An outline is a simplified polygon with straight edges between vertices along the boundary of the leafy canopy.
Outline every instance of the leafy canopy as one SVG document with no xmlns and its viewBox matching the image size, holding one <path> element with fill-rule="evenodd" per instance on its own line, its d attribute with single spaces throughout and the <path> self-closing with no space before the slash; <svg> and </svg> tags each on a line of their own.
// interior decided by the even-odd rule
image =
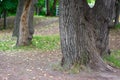
<svg viewBox="0 0 120 80">
<path fill-rule="evenodd" d="M 5 10 L 11 10 L 16 8 L 17 4 L 18 1 L 16 0 L 0 0 L 0 13 Z"/>
</svg>

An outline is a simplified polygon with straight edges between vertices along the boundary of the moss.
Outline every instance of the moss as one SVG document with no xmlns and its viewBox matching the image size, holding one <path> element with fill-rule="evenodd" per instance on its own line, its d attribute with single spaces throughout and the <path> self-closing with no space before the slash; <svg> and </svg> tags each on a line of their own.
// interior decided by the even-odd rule
<svg viewBox="0 0 120 80">
<path fill-rule="evenodd" d="M 83 65 L 76 64 L 71 67 L 70 69 L 66 69 L 61 66 L 59 62 L 58 64 L 54 64 L 52 65 L 52 69 L 56 71 L 59 71 L 70 74 L 77 74 L 81 72 L 82 71 L 91 71 Z"/>
</svg>

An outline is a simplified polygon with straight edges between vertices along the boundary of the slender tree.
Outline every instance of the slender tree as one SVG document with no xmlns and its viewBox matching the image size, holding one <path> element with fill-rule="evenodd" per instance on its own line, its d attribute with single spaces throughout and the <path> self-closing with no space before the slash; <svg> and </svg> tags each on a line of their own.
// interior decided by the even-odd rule
<svg viewBox="0 0 120 80">
<path fill-rule="evenodd" d="M 54 10 L 56 9 L 56 5 L 58 0 L 54 0 L 52 7 L 53 11 Z"/>
<path fill-rule="evenodd" d="M 34 31 L 33 26 L 33 17 L 34 9 L 33 4 L 34 6 L 34 0 L 19 0 L 18 9 L 17 8 L 17 13 L 15 21 L 15 25 L 13 33 L 14 34 L 12 35 L 17 37 L 17 41 L 16 45 L 18 46 L 22 46 L 29 45 L 31 42 Z"/>
<path fill-rule="evenodd" d="M 4 19 L 4 24 L 3 29 L 6 29 L 7 25 L 7 14 L 9 11 L 10 10 L 16 10 L 17 1 L 15 0 L 0 0 L 0 17 L 2 12 L 3 13 Z"/>
<path fill-rule="evenodd" d="M 56 6 L 58 2 L 58 0 L 54 0 L 52 6 L 52 15 L 55 15 L 56 11 Z"/>
<path fill-rule="evenodd" d="M 111 70 L 111 67 L 106 64 L 102 59 L 101 56 L 108 53 L 108 37 L 109 31 L 108 29 L 109 23 L 112 17 L 113 11 L 114 10 L 112 10 L 115 4 L 115 0 L 96 0 L 96 2 L 95 6 L 91 9 L 88 5 L 86 0 L 60 0 L 60 29 L 61 43 L 61 47 L 63 56 L 61 64 L 64 68 L 69 69 L 74 65 L 79 64 L 79 65 L 83 65 L 91 68 L 95 70 L 105 71 L 107 70 Z"/>
<path fill-rule="evenodd" d="M 48 0 L 46 0 L 46 16 L 50 16 L 50 1 Z"/>
<path fill-rule="evenodd" d="M 5 8 L 3 12 L 4 16 L 4 27 L 2 28 L 6 29 L 7 25 L 7 10 Z"/>
</svg>

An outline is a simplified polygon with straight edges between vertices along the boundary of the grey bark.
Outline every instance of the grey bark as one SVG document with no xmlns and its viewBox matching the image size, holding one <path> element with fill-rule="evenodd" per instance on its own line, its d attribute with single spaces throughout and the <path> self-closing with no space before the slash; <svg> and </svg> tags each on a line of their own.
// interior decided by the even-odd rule
<svg viewBox="0 0 120 80">
<path fill-rule="evenodd" d="M 16 16 L 15 21 L 14 27 L 13 36 L 16 36 L 17 37 L 17 41 L 16 45 L 18 45 L 19 39 L 20 35 L 21 37 L 20 32 L 20 23 L 22 19 L 22 17 L 21 19 L 23 12 L 24 14 L 24 9 L 26 2 L 26 0 L 19 0 L 19 2 Z M 27 25 L 28 27 L 28 31 L 29 29 L 28 33 L 29 35 L 27 39 L 28 39 L 27 42 L 27 44 L 30 44 L 33 36 L 34 31 L 33 22 L 34 6 L 34 0 L 32 0 L 32 2 L 30 6 L 30 9 L 27 15 L 29 15 L 25 17 L 28 17 Z M 26 35 L 26 37 L 27 37 L 27 36 Z M 19 43 L 19 45 L 20 45 L 20 44 Z"/>
<path fill-rule="evenodd" d="M 64 68 L 70 69 L 72 66 L 76 64 L 88 66 L 93 69 L 102 71 L 111 70 L 111 69 L 102 59 L 100 55 L 103 55 L 104 51 L 106 53 L 108 50 L 108 33 L 109 35 L 108 28 L 108 24 L 111 18 L 112 13 L 111 11 L 112 7 L 114 4 L 114 0 L 96 0 L 96 3 L 93 9 L 90 9 L 86 1 L 87 0 L 60 0 L 60 29 L 61 43 L 61 47 L 63 56 L 61 64 Z"/>
<path fill-rule="evenodd" d="M 109 27 L 108 29 L 109 25 L 109 24 L 112 19 L 113 13 L 114 13 L 113 10 L 115 6 L 115 0 L 108 0 L 110 1 L 106 0 L 102 1 L 103 0 L 96 0 L 96 3 L 94 9 L 93 7 L 93 11 L 91 15 L 93 14 L 92 18 L 91 16 L 92 21 L 91 19 L 93 26 L 95 26 L 96 32 L 95 31 L 96 41 L 96 46 L 101 56 L 102 56 L 106 55 L 110 53 L 108 39 L 109 41 L 109 35 L 108 37 L 109 33 Z M 89 17 L 88 19 L 90 20 Z M 95 19 L 92 19 L 93 18 Z"/>
<path fill-rule="evenodd" d="M 18 37 L 19 35 L 19 30 L 20 20 L 23 10 L 25 2 L 25 0 L 18 0 L 19 3 L 18 4 L 16 15 L 15 20 L 13 33 L 13 36 Z"/>
</svg>

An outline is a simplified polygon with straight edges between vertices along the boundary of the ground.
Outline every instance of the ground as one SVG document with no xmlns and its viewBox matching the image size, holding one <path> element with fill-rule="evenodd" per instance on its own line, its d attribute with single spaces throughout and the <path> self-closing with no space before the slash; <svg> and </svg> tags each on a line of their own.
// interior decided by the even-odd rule
<svg viewBox="0 0 120 80">
<path fill-rule="evenodd" d="M 55 67 L 56 65 L 60 64 L 61 58 L 61 53 L 60 48 L 59 50 L 47 51 L 34 50 L 26 51 L 0 51 L 0 80 L 120 80 L 120 71 L 116 69 L 117 72 L 105 72 L 81 71 L 81 72 L 77 74 L 69 73 L 64 71 L 56 70 Z M 41 20 L 37 22 L 37 25 L 35 25 L 35 34 L 33 35 L 48 35 L 59 34 L 59 29 L 58 18 L 48 18 L 42 21 Z M 110 47 L 112 50 L 116 50 L 120 49 L 120 45 L 119 29 L 117 32 L 112 30 L 111 29 L 110 36 Z M 2 37 L 0 37 L 0 40 L 3 40 L 7 38 L 7 36 L 11 36 L 12 35 L 12 31 L 10 30 L 6 30 L 8 31 L 0 31 L 0 35 L 4 36 Z"/>
</svg>

